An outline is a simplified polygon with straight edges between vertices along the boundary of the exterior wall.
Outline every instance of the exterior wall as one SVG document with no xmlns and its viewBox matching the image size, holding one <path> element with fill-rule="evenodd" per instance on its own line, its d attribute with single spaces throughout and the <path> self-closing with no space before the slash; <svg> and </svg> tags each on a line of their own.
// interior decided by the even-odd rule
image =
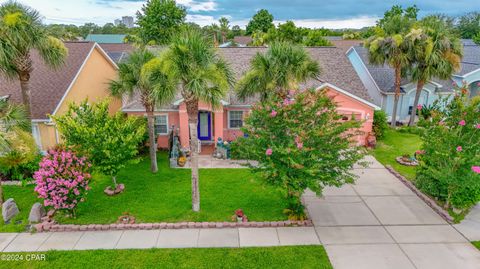
<svg viewBox="0 0 480 269">
<path fill-rule="evenodd" d="M 372 99 L 376 105 L 383 107 L 383 103 L 384 95 L 379 91 L 375 82 L 371 75 L 358 54 L 353 47 L 347 52 L 347 56 L 362 82 L 367 90 L 369 95 Z"/>
<path fill-rule="evenodd" d="M 165 112 L 156 112 L 155 111 L 154 116 L 164 115 L 168 115 L 168 119 L 167 121 L 169 129 L 170 131 L 172 128 L 178 129 L 180 124 L 179 113 L 178 111 L 167 111 Z M 157 136 L 157 146 L 158 148 L 167 149 L 169 148 L 169 134 L 160 134 L 158 135 Z M 146 113 L 144 112 L 128 112 L 128 115 L 131 116 L 146 117 Z"/>
<path fill-rule="evenodd" d="M 244 111 L 243 115 L 244 119 L 250 110 L 250 108 L 248 107 L 226 107 L 224 111 L 224 118 L 223 125 L 224 135 L 223 140 L 228 141 L 232 141 L 239 137 L 243 136 L 243 132 L 240 129 L 236 128 L 229 128 L 228 123 L 229 120 L 228 111 Z"/>
<path fill-rule="evenodd" d="M 73 102 L 77 104 L 88 98 L 89 102 L 95 102 L 103 99 L 109 97 L 108 88 L 108 81 L 117 77 L 117 70 L 101 53 L 96 47 L 91 54 L 77 78 L 76 82 L 74 83 L 56 112 L 56 115 L 63 115 L 68 109 L 68 105 Z M 43 123 L 38 123 L 41 140 L 41 150 L 45 151 L 57 144 L 60 138 L 56 133 L 56 128 L 52 125 L 47 125 Z M 112 98 L 110 106 L 110 112 L 113 114 L 121 108 L 121 100 L 116 98 Z"/>
</svg>

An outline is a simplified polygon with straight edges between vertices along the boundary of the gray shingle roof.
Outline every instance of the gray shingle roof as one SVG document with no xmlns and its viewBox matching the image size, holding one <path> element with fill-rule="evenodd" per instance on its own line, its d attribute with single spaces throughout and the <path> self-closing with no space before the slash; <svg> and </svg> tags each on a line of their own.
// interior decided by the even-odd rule
<svg viewBox="0 0 480 269">
<path fill-rule="evenodd" d="M 462 40 L 464 51 L 464 55 L 462 59 L 461 65 L 461 69 L 457 74 L 461 76 L 462 76 L 475 70 L 480 69 L 480 46 L 476 44 L 471 40 L 463 39 L 465 40 Z"/>
<path fill-rule="evenodd" d="M 329 47 L 314 47 L 306 49 L 314 60 L 318 61 L 323 71 L 319 77 L 320 81 L 314 80 L 309 80 L 301 87 L 317 87 L 326 82 L 334 85 L 350 93 L 367 101 L 372 102 L 372 101 L 360 79 L 347 57 L 343 48 Z M 219 53 L 230 65 L 236 79 L 239 80 L 249 70 L 251 60 L 256 54 L 265 52 L 268 49 L 264 47 L 232 47 L 228 48 L 218 48 Z M 231 105 L 250 105 L 258 100 L 254 98 L 250 98 L 244 101 L 237 98 L 235 93 L 232 89 L 223 100 L 227 102 Z M 123 109 L 143 110 L 143 106 L 138 102 L 138 98 L 134 97 L 126 102 Z M 164 109 L 170 109 L 174 108 L 172 105 L 161 107 Z"/>
</svg>

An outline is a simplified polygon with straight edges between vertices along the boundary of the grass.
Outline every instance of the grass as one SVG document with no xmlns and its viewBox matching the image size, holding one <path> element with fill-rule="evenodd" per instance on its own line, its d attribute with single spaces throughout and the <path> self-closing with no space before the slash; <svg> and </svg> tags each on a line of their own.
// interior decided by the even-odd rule
<svg viewBox="0 0 480 269">
<path fill-rule="evenodd" d="M 17 186 L 9 186 L 5 185 L 2 186 L 4 193 L 5 200 L 13 197 L 19 209 L 20 213 L 13 219 L 12 219 L 8 225 L 4 224 L 3 219 L 4 218 L 0 218 L 0 232 L 20 232 L 25 230 L 25 226 L 28 222 L 29 213 L 32 206 L 36 201 L 41 202 L 36 197 L 33 190 L 35 188 L 31 185 L 25 187 Z M 14 224 L 19 221 L 22 222 L 18 224 Z"/>
<path fill-rule="evenodd" d="M 404 133 L 391 129 L 387 130 L 383 139 L 378 141 L 377 146 L 372 152 L 373 156 L 381 163 L 384 165 L 390 165 L 397 171 L 408 179 L 411 180 L 415 179 L 415 173 L 416 175 L 415 167 L 405 166 L 400 164 L 396 162 L 395 158 L 402 155 L 406 154 L 413 155 L 415 151 L 420 149 L 421 145 L 421 140 L 419 135 L 408 133 Z"/>
<path fill-rule="evenodd" d="M 200 169 L 200 184 L 201 212 L 195 214 L 191 209 L 191 185 L 189 169 L 172 169 L 168 167 L 168 161 L 166 153 L 160 153 L 158 157 L 159 172 L 155 174 L 150 173 L 149 158 L 144 159 L 139 163 L 129 165 L 117 175 L 117 182 L 125 184 L 126 189 L 124 193 L 111 197 L 104 194 L 103 190 L 112 183 L 109 177 L 102 175 L 94 175 L 91 185 L 92 189 L 88 195 L 86 201 L 78 206 L 76 220 L 60 215 L 56 217 L 60 223 L 79 224 L 101 224 L 114 223 L 125 211 L 136 217 L 137 222 L 170 222 L 193 221 L 231 221 L 231 217 L 236 209 L 242 208 L 250 220 L 255 221 L 285 220 L 287 216 L 282 213 L 286 205 L 279 191 L 271 186 L 264 185 L 261 179 L 246 169 Z M 28 212 L 36 199 L 32 187 L 11 187 L 5 188 L 5 197 L 13 197 L 18 201 L 22 216 L 28 217 Z M 14 226 L 0 224 L 0 231 L 14 229 L 6 226 Z"/>
<path fill-rule="evenodd" d="M 0 262 L 0 268 L 64 268 L 68 265 L 68 269 L 109 268 L 315 268 L 328 269 L 332 268 L 324 248 L 320 246 L 299 246 L 295 247 L 244 248 L 187 249 L 160 249 L 138 250 L 101 250 L 79 251 L 56 251 L 44 252 L 46 261 L 4 261 Z M 25 258 L 26 253 L 17 253 Z"/>
<path fill-rule="evenodd" d="M 480 241 L 475 241 L 471 243 L 473 244 L 473 245 L 480 250 Z"/>
</svg>

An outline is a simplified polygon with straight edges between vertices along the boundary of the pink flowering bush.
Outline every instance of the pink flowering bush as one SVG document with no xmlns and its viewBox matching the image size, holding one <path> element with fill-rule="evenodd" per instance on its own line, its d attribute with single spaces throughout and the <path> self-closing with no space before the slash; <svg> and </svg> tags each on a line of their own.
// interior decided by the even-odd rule
<svg viewBox="0 0 480 269">
<path fill-rule="evenodd" d="M 337 113 L 336 104 L 322 91 L 308 90 L 300 93 L 290 92 L 287 98 L 275 97 L 254 106 L 242 129 L 246 136 L 237 139 L 234 143 L 240 156 L 235 157 L 255 160 L 259 163 L 259 167 L 252 167 L 253 171 L 261 175 L 267 183 L 278 187 L 285 196 L 288 208 L 284 211 L 292 219 L 301 219 L 305 217 L 303 207 L 300 201 L 301 194 L 308 188 L 320 195 L 324 187 L 329 186 L 339 187 L 345 183 L 352 183 L 355 177 L 351 172 L 352 165 L 362 158 L 362 151 L 354 141 L 362 122 L 354 119 L 346 121 L 341 120 L 342 116 Z"/>
<path fill-rule="evenodd" d="M 480 166 L 480 131 L 478 127 L 480 123 L 480 97 L 469 99 L 469 94 L 465 87 L 458 90 L 454 98 L 446 106 L 443 110 L 439 110 L 432 114 L 431 120 L 425 122 L 425 131 L 422 137 L 424 154 L 421 159 L 417 174 L 416 185 L 424 192 L 434 197 L 443 203 L 446 209 L 453 209 L 466 210 L 480 201 L 480 174 L 473 168 Z"/>
<path fill-rule="evenodd" d="M 89 172 L 91 165 L 84 157 L 79 157 L 72 151 L 64 149 L 49 150 L 48 153 L 42 160 L 39 165 L 39 170 L 35 172 L 33 177 L 36 183 L 35 192 L 37 192 L 40 198 L 44 199 L 44 206 L 53 208 L 59 210 L 66 210 L 70 212 L 75 216 L 75 209 L 78 204 L 84 200 L 89 188 L 89 183 L 92 175 Z"/>
</svg>

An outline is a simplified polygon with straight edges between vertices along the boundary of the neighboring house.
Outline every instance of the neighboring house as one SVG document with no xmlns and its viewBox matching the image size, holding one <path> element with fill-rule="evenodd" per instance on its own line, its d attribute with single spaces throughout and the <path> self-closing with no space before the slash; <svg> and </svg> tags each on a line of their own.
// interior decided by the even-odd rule
<svg viewBox="0 0 480 269">
<path fill-rule="evenodd" d="M 118 64 L 121 61 L 128 57 L 128 56 L 134 49 L 133 45 L 131 44 L 125 43 L 121 44 L 109 43 L 105 43 L 103 44 L 99 44 L 102 49 L 108 54 L 108 56 Z"/>
<path fill-rule="evenodd" d="M 248 36 L 235 36 L 233 40 L 234 43 L 241 47 L 245 47 L 249 45 L 253 40 L 252 37 Z"/>
<path fill-rule="evenodd" d="M 368 54 L 368 50 L 361 45 L 357 45 L 352 47 L 347 51 L 347 55 L 367 90 L 374 103 L 382 108 L 390 117 L 393 110 L 394 96 L 394 70 L 386 65 L 380 66 L 374 65 L 369 63 Z M 462 59 L 460 71 L 447 80 L 434 79 L 430 81 L 424 86 L 419 100 L 419 104 L 424 105 L 430 105 L 436 100 L 442 97 L 447 98 L 453 94 L 455 86 L 459 86 L 464 83 L 468 85 L 472 97 L 479 94 L 480 70 L 480 47 L 469 40 L 462 40 L 464 47 L 464 56 Z M 401 82 L 401 94 L 398 105 L 397 117 L 399 122 L 405 122 L 409 120 L 413 105 L 416 91 L 416 83 L 412 83 L 409 79 L 403 78 Z"/>
<path fill-rule="evenodd" d="M 310 80 L 301 88 L 309 88 L 326 89 L 328 93 L 338 104 L 338 111 L 345 116 L 344 120 L 354 115 L 356 119 L 364 121 L 362 130 L 365 134 L 357 138 L 359 144 L 364 144 L 366 135 L 372 131 L 373 113 L 375 109 L 381 109 L 372 103 L 367 91 L 347 58 L 343 49 L 332 47 L 306 48 L 311 56 L 320 63 L 322 70 L 319 80 Z M 239 130 L 243 124 L 243 120 L 257 99 L 253 98 L 243 101 L 238 99 L 232 89 L 221 102 L 220 106 L 214 109 L 205 104 L 200 104 L 198 135 L 201 142 L 203 152 L 211 152 L 215 143 L 220 137 L 228 142 L 244 134 Z M 170 104 L 156 109 L 155 114 L 155 131 L 158 136 L 158 148 L 168 148 L 169 142 L 169 134 L 172 129 L 178 130 L 181 145 L 185 147 L 189 145 L 188 117 L 185 104 L 179 96 L 175 101 Z M 229 62 L 237 80 L 241 78 L 249 69 L 251 60 L 258 52 L 265 52 L 267 48 L 250 47 L 246 48 L 222 48 L 218 51 L 224 59 Z M 122 110 L 131 115 L 145 115 L 145 111 L 137 95 L 130 98 L 124 98 Z"/>
<path fill-rule="evenodd" d="M 125 41 L 126 35 L 122 34 L 89 34 L 85 39 L 85 41 L 89 41 L 94 42 L 101 44 L 120 44 L 125 43 Z"/>
<path fill-rule="evenodd" d="M 117 67 L 115 63 L 98 44 L 91 42 L 65 42 L 68 52 L 68 56 L 64 65 L 56 70 L 52 70 L 41 61 L 36 51 L 32 51 L 31 55 L 33 63 L 33 69 L 30 80 L 31 98 L 32 105 L 31 109 L 33 116 L 32 120 L 33 134 L 36 142 L 41 150 L 45 151 L 60 142 L 59 134 L 49 115 L 60 115 L 66 112 L 69 104 L 73 102 L 78 103 L 88 98 L 89 102 L 93 102 L 109 97 L 108 82 L 117 77 Z M 0 77 L 0 96 L 9 96 L 9 100 L 18 103 L 22 102 L 19 80 L 10 80 Z M 113 98 L 110 109 L 113 114 L 121 108 L 121 101 Z"/>
</svg>

